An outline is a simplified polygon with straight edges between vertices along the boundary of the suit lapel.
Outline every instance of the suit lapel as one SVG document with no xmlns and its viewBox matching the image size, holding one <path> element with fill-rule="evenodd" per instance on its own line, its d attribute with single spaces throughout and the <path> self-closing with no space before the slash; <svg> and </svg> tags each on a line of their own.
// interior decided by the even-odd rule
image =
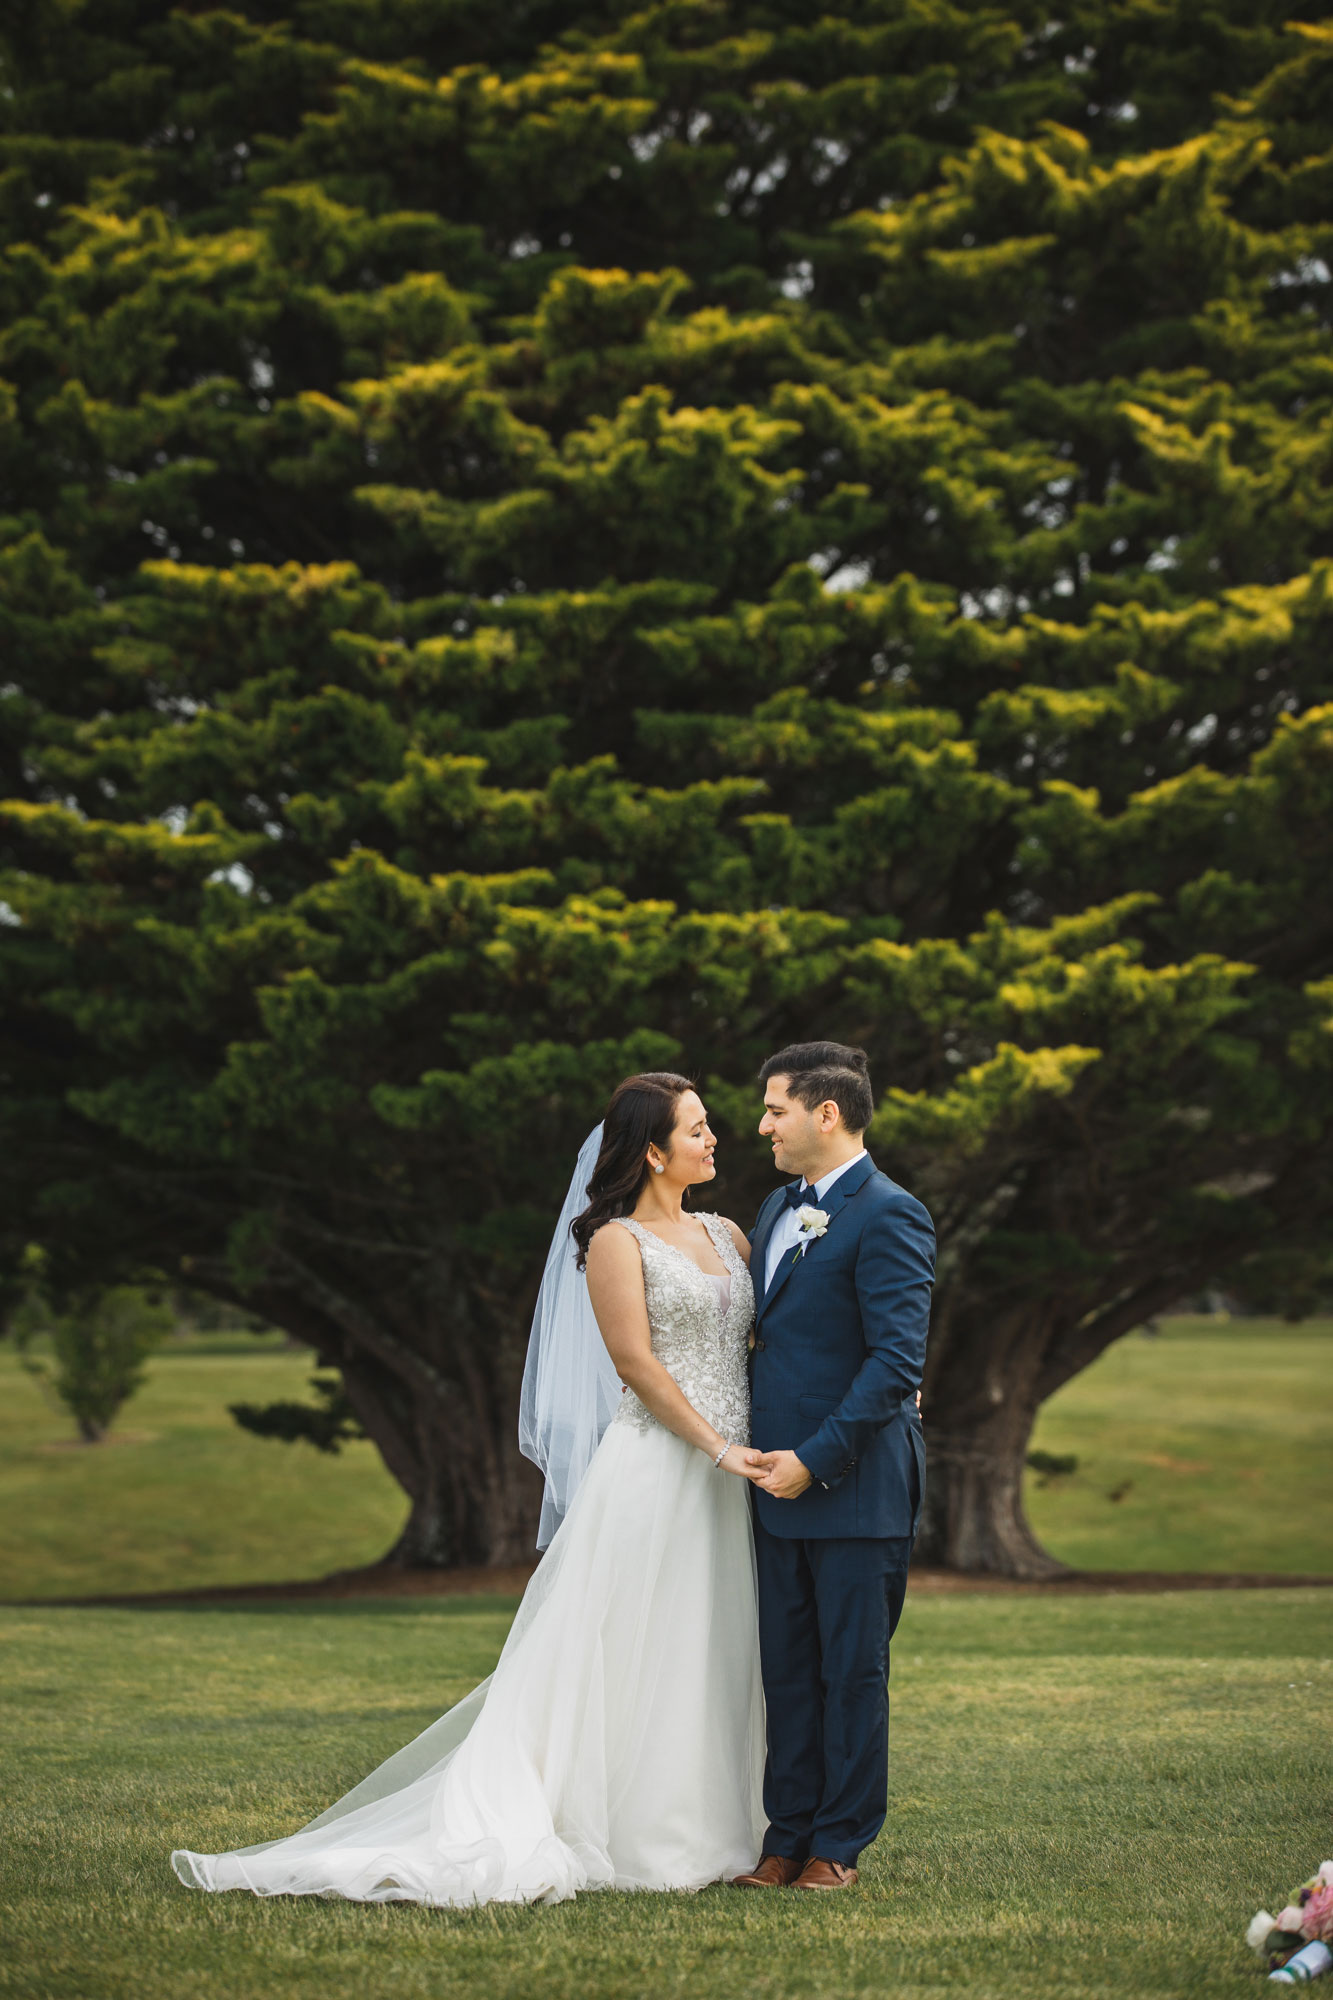
<svg viewBox="0 0 1333 2000">
<path fill-rule="evenodd" d="M 860 1189 L 875 1170 L 873 1162 L 867 1154 L 844 1172 L 816 1205 L 830 1216 L 830 1229 L 839 1211 Z M 774 1274 L 772 1285 L 759 1296 L 756 1318 L 761 1316 L 781 1290 L 797 1263 L 805 1261 L 794 1247 L 784 1254 Z M 768 1239 L 775 1224 L 775 1217 L 763 1231 L 763 1254 L 766 1260 Z"/>
<path fill-rule="evenodd" d="M 875 1170 L 873 1161 L 867 1152 L 841 1175 L 819 1204 L 832 1217 L 858 1192 Z"/>
<path fill-rule="evenodd" d="M 751 1253 L 751 1269 L 757 1300 L 762 1304 L 764 1293 L 768 1244 L 777 1221 L 785 1211 L 785 1189 L 778 1189 L 767 1198 L 761 1209 Z"/>
<path fill-rule="evenodd" d="M 764 1292 L 759 1300 L 756 1313 L 756 1321 L 760 1318 L 774 1298 L 778 1295 L 790 1274 L 796 1257 L 795 1248 L 789 1248 L 784 1253 L 774 1273 L 772 1284 Z"/>
</svg>

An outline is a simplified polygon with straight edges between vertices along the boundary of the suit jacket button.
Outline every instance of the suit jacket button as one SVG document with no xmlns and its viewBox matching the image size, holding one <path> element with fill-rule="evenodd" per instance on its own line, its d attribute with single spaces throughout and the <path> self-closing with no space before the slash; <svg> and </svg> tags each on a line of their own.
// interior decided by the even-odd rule
<svg viewBox="0 0 1333 2000">
<path fill-rule="evenodd" d="M 756 1351 L 762 1351 L 765 1347 L 765 1343 L 762 1339 L 756 1338 L 754 1345 Z"/>
</svg>

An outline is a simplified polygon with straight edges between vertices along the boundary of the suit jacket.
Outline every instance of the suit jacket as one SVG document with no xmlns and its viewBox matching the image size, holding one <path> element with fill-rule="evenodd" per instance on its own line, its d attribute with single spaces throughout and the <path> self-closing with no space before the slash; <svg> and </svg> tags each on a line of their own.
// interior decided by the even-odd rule
<svg viewBox="0 0 1333 2000">
<path fill-rule="evenodd" d="M 757 1294 L 755 1346 L 751 1358 L 752 1440 L 760 1449 L 793 1449 L 812 1474 L 812 1487 L 792 1501 L 753 1490 L 759 1521 L 769 1533 L 786 1537 L 915 1537 L 924 1489 L 925 1447 L 915 1396 L 923 1375 L 936 1244 L 931 1219 L 922 1203 L 876 1168 L 868 1156 L 846 1170 L 818 1205 L 831 1217 L 827 1229 L 800 1254 L 785 1252 L 770 1289 L 763 1286 L 769 1235 L 785 1204 L 781 1187 L 763 1203 L 754 1231 L 751 1267 Z"/>
</svg>

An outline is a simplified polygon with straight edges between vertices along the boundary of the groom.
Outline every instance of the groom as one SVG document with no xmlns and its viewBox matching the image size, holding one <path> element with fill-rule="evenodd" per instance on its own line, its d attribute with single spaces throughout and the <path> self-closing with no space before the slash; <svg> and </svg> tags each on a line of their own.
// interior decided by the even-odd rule
<svg viewBox="0 0 1333 2000">
<path fill-rule="evenodd" d="M 899 1618 L 923 1493 L 925 1453 L 918 1408 L 934 1270 L 934 1230 L 924 1206 L 875 1167 L 861 1141 L 874 1107 L 863 1050 L 818 1041 L 790 1046 L 764 1063 L 765 1111 L 759 1130 L 772 1141 L 776 1166 L 796 1178 L 764 1201 L 754 1231 L 751 1264 L 757 1300 L 752 1386 L 752 1441 L 764 1454 L 764 1472 L 754 1489 L 761 1661 L 768 1720 L 764 1804 L 769 1822 L 759 1863 L 736 1886 L 832 1890 L 856 1882 L 858 1854 L 876 1838 L 887 1812 L 888 1645 Z"/>
</svg>

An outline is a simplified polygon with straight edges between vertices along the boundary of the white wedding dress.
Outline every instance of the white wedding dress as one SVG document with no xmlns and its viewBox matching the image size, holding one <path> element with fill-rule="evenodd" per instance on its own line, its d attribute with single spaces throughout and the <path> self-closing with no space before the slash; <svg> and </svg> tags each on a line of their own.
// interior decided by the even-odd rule
<svg viewBox="0 0 1333 2000">
<path fill-rule="evenodd" d="M 764 1728 L 748 1486 L 660 1425 L 627 1390 L 525 1595 L 492 1677 L 315 1820 L 286 1838 L 220 1855 L 175 1851 L 171 1863 L 187 1887 L 455 1906 L 488 1902 L 556 1902 L 589 1888 L 695 1889 L 751 1868 L 761 1850 Z M 723 1221 L 702 1217 L 729 1277 L 712 1276 L 633 1220 L 623 1222 L 640 1243 L 653 1349 L 692 1403 L 727 1439 L 749 1442 L 745 1352 L 754 1303 L 750 1276 Z"/>
</svg>

